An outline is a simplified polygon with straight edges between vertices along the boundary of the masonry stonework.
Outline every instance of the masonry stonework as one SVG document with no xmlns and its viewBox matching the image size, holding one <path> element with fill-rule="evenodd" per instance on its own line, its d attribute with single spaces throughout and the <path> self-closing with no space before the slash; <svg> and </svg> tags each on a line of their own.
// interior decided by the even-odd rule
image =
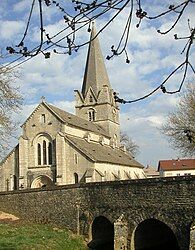
<svg viewBox="0 0 195 250">
<path fill-rule="evenodd" d="M 95 218 L 99 216 L 103 216 L 109 220 L 114 225 L 122 215 L 123 220 L 127 222 L 128 232 L 128 238 L 122 239 L 125 245 L 125 240 L 128 242 L 128 249 L 134 249 L 130 247 L 133 240 L 133 233 L 138 225 L 145 220 L 150 219 L 156 219 L 166 224 L 173 232 L 179 244 L 180 250 L 185 250 L 189 249 L 190 239 L 190 229 L 195 217 L 195 177 L 185 177 L 181 178 L 172 178 L 133 180 L 129 181 L 107 182 L 70 185 L 58 187 L 48 190 L 33 189 L 18 192 L 0 193 L 0 210 L 13 214 L 26 220 L 44 223 L 51 223 L 63 226 L 68 228 L 75 232 L 79 232 L 89 239 L 91 226 Z"/>
</svg>

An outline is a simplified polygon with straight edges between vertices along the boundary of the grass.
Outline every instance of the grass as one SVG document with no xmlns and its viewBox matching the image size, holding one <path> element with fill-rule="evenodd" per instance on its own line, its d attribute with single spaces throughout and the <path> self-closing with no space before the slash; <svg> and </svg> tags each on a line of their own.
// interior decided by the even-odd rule
<svg viewBox="0 0 195 250">
<path fill-rule="evenodd" d="M 13 249 L 16 250 L 43 250 L 47 249 L 54 250 L 86 250 L 87 248 L 82 238 L 74 235 L 70 232 L 65 229 L 54 227 L 50 225 L 35 224 L 29 223 L 30 224 L 18 223 L 0 223 L 0 249 L 9 250 Z"/>
</svg>

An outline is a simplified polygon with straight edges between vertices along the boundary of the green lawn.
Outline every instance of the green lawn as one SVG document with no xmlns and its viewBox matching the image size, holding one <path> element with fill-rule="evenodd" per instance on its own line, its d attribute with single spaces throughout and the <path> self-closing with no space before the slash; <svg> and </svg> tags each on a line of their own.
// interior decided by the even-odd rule
<svg viewBox="0 0 195 250">
<path fill-rule="evenodd" d="M 85 245 L 84 240 L 80 237 L 76 236 L 64 229 L 48 225 L 33 224 L 11 223 L 0 223 L 0 249 L 11 250 L 11 249 L 22 250 L 43 250 L 47 249 L 56 250 L 86 250 L 87 248 Z"/>
</svg>

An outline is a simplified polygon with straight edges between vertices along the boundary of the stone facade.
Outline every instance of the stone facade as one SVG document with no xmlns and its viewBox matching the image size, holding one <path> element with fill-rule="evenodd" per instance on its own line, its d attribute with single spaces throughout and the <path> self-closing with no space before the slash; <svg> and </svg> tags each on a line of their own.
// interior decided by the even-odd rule
<svg viewBox="0 0 195 250">
<path fill-rule="evenodd" d="M 18 145 L 12 151 L 0 164 L 0 191 L 6 191 L 19 189 L 34 188 L 45 186 L 61 185 L 77 183 L 104 181 L 112 181 L 124 179 L 131 179 L 146 178 L 143 170 L 143 166 L 139 163 L 121 147 L 120 142 L 119 108 L 115 101 L 104 63 L 98 39 L 94 37 L 97 35 L 94 26 L 91 35 L 91 42 L 89 46 L 88 54 L 83 83 L 81 91 L 76 90 L 76 116 L 49 104 L 44 100 L 38 105 L 22 126 L 22 135 L 20 136 Z"/>
</svg>

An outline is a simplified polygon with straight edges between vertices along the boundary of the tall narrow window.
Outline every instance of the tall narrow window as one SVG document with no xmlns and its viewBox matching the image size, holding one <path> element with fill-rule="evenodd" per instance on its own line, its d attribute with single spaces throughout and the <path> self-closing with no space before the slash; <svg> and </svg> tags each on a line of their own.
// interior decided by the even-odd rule
<svg viewBox="0 0 195 250">
<path fill-rule="evenodd" d="M 47 157 L 46 146 L 46 142 L 44 139 L 43 144 L 43 164 L 46 165 L 47 163 Z"/>
<path fill-rule="evenodd" d="M 90 111 L 89 112 L 89 121 L 93 120 L 92 119 L 92 115 Z"/>
<path fill-rule="evenodd" d="M 75 164 L 78 164 L 78 156 L 79 155 L 75 154 L 74 155 Z"/>
<path fill-rule="evenodd" d="M 78 183 L 78 174 L 76 173 L 74 173 L 75 183 Z"/>
<path fill-rule="evenodd" d="M 37 152 L 38 158 L 38 165 L 41 165 L 41 146 L 38 142 Z"/>
<path fill-rule="evenodd" d="M 52 145 L 49 141 L 48 149 L 48 153 L 49 165 L 53 164 L 52 163 Z"/>
<path fill-rule="evenodd" d="M 89 121 L 95 121 L 95 110 L 94 109 L 90 109 L 88 113 L 89 117 Z"/>
<path fill-rule="evenodd" d="M 46 123 L 46 118 L 45 114 L 42 114 L 41 117 L 41 123 Z"/>
<path fill-rule="evenodd" d="M 16 175 L 13 175 L 13 190 L 17 190 L 18 188 L 17 182 L 17 178 Z"/>
</svg>

